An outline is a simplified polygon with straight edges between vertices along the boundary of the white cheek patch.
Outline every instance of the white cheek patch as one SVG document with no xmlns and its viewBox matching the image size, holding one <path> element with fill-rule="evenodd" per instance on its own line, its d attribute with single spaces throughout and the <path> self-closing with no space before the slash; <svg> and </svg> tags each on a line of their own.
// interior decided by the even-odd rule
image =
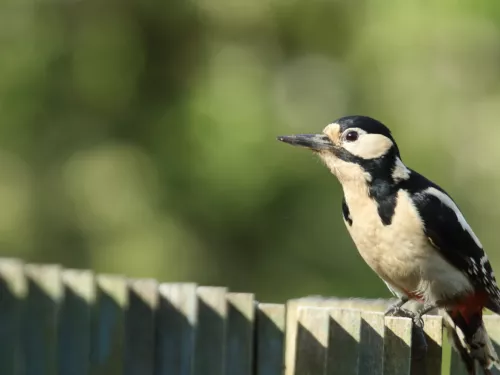
<svg viewBox="0 0 500 375">
<path fill-rule="evenodd" d="M 475 242 L 478 247 L 482 249 L 482 244 L 469 225 L 463 215 L 460 211 L 457 206 L 450 197 L 434 187 L 429 187 L 431 188 L 426 189 L 426 193 L 433 195 L 436 197 L 444 204 L 454 211 L 455 214 L 463 229 L 468 232 Z"/>
<path fill-rule="evenodd" d="M 360 157 L 364 159 L 372 159 L 380 157 L 387 153 L 388 150 L 393 146 L 393 142 L 388 138 L 380 134 L 361 134 L 358 140 L 354 142 L 350 142 L 346 141 L 343 142 L 343 148 L 350 152 L 352 154 L 356 156 Z"/>
</svg>

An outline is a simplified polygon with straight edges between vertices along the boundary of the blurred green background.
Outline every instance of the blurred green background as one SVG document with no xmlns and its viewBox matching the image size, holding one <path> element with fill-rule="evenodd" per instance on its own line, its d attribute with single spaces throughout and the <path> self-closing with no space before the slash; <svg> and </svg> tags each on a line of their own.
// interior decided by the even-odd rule
<svg viewBox="0 0 500 375">
<path fill-rule="evenodd" d="M 276 135 L 321 131 L 326 124 L 343 115 L 364 114 L 379 119 L 391 127 L 407 164 L 441 184 L 457 201 L 488 252 L 495 268 L 500 271 L 498 245 L 500 162 L 500 1 L 482 1 L 268 0 L 0 0 L 0 255 L 138 277 L 153 277 L 166 281 L 191 281 L 211 285 L 225 285 L 236 291 L 254 291 L 260 301 L 277 301 L 310 294 L 374 297 L 390 296 L 385 287 L 360 258 L 344 228 L 340 210 L 341 190 L 336 180 L 311 153 L 276 142 Z"/>
</svg>

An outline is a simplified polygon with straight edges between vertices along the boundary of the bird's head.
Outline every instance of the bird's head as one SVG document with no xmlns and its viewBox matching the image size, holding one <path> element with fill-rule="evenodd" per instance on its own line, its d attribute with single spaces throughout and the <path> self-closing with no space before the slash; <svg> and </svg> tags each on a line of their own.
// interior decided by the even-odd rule
<svg viewBox="0 0 500 375">
<path fill-rule="evenodd" d="M 371 183 L 375 181 L 394 182 L 408 178 L 409 171 L 402 163 L 398 147 L 389 129 L 377 120 L 364 116 L 348 116 L 339 119 L 325 127 L 322 134 L 303 134 L 277 137 L 281 141 L 293 145 L 307 148 L 319 155 L 326 165 L 342 184 L 351 182 L 360 183 Z"/>
</svg>

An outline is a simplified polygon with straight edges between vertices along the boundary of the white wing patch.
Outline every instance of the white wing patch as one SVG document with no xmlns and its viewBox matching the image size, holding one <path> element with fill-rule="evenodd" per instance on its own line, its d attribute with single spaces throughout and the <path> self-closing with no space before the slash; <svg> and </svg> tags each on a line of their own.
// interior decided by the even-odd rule
<svg viewBox="0 0 500 375">
<path fill-rule="evenodd" d="M 425 190 L 425 192 L 436 197 L 444 204 L 454 211 L 455 214 L 463 229 L 468 232 L 475 242 L 478 247 L 482 249 L 483 247 L 480 241 L 471 228 L 457 206 L 449 196 L 434 187 L 431 187 Z"/>
<path fill-rule="evenodd" d="M 404 164 L 399 157 L 396 157 L 396 159 L 394 167 L 392 172 L 392 176 L 393 180 L 397 181 L 406 180 L 410 177 L 410 171 Z"/>
</svg>

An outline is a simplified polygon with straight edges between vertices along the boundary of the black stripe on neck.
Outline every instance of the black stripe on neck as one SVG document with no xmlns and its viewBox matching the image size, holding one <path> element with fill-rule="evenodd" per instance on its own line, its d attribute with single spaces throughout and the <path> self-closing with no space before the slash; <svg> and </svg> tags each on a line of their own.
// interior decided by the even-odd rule
<svg viewBox="0 0 500 375">
<path fill-rule="evenodd" d="M 395 182 L 392 176 L 393 171 L 399 152 L 394 146 L 386 154 L 378 158 L 372 159 L 364 159 L 354 155 L 343 149 L 338 152 L 337 157 L 347 162 L 359 164 L 371 178 L 367 181 L 369 196 L 377 203 L 378 209 L 378 213 L 384 225 L 391 225 L 397 202 L 397 193 L 399 189 L 399 183 Z"/>
</svg>

